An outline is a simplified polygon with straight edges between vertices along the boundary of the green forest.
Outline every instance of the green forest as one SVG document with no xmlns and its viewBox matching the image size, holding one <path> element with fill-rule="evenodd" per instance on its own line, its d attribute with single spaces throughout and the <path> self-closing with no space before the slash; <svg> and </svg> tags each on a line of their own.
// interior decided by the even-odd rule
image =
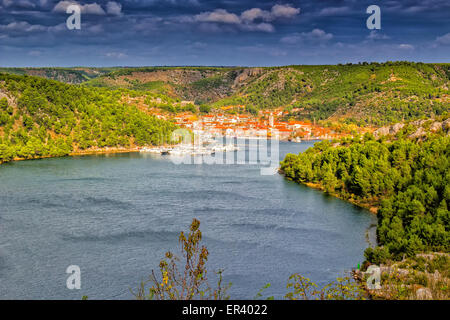
<svg viewBox="0 0 450 320">
<path fill-rule="evenodd" d="M 365 256 L 368 261 L 378 264 L 389 259 L 400 260 L 405 256 L 411 257 L 420 252 L 450 252 L 450 138 L 443 129 L 435 133 L 429 133 L 426 139 L 412 139 L 407 137 L 415 128 L 406 125 L 397 135 L 387 140 L 386 135 L 376 140 L 372 134 L 344 139 L 338 142 L 323 141 L 299 155 L 288 154 L 281 164 L 281 170 L 287 178 L 296 182 L 315 186 L 333 195 L 366 207 L 377 207 L 378 226 L 377 233 L 378 247 L 366 249 Z"/>
<path fill-rule="evenodd" d="M 150 94 L 164 95 L 167 99 L 195 101 L 196 105 L 207 105 L 212 109 L 230 105 L 245 105 L 248 112 L 255 113 L 262 109 L 282 108 L 290 114 L 286 117 L 301 120 L 339 120 L 360 125 L 381 125 L 425 117 L 439 116 L 449 109 L 450 101 L 450 63 L 419 63 L 403 61 L 389 62 L 375 63 L 362 62 L 357 64 L 304 66 L 300 65 L 252 68 L 242 67 L 157 67 L 125 68 L 2 68 L 0 72 L 35 75 L 70 83 L 81 83 L 86 87 L 117 89 L 128 89 Z"/>
<path fill-rule="evenodd" d="M 62 156 L 67 155 L 74 151 L 81 151 L 93 148 L 140 146 L 147 145 L 157 145 L 164 141 L 169 141 L 171 133 L 177 127 L 172 123 L 158 119 L 139 110 L 136 106 L 123 103 L 120 98 L 128 92 L 121 90 L 113 90 L 72 85 L 36 77 L 0 74 L 0 163 L 9 161 L 16 158 L 30 159 L 53 156 Z"/>
<path fill-rule="evenodd" d="M 388 62 L 384 63 L 366 63 L 329 66 L 294 66 L 265 69 L 260 77 L 250 81 L 230 97 L 217 101 L 214 105 L 241 104 L 260 109 L 283 107 L 290 112 L 289 117 L 294 117 L 299 119 L 324 120 L 332 117 L 336 119 L 344 119 L 351 123 L 380 125 L 434 115 L 442 115 L 449 107 L 450 102 L 442 97 L 447 97 L 449 93 L 450 65 L 446 64 L 430 64 L 406 62 Z"/>
</svg>

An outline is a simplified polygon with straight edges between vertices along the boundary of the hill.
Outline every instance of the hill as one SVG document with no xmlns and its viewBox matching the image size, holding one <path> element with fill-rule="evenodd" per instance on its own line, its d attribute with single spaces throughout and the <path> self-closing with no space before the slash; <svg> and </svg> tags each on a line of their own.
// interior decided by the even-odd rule
<svg viewBox="0 0 450 320">
<path fill-rule="evenodd" d="M 36 77 L 0 74 L 0 163 L 14 159 L 28 159 L 55 156 L 61 156 L 76 152 L 82 152 L 107 148 L 129 148 L 152 144 L 159 144 L 164 141 L 169 141 L 170 134 L 177 127 L 170 122 L 160 120 L 148 114 L 136 106 L 123 101 L 123 96 L 134 94 L 125 90 L 116 90 L 82 87 Z"/>
<path fill-rule="evenodd" d="M 450 154 L 450 120 L 447 116 L 440 119 L 409 122 L 378 130 L 375 136 L 367 134 L 334 142 L 324 141 L 298 155 L 288 154 L 281 165 L 281 170 L 288 179 L 316 187 L 341 198 L 366 207 L 378 212 L 378 221 L 377 236 L 380 247 L 366 249 L 366 259 L 377 264 L 389 259 L 400 260 L 405 256 L 414 257 L 417 253 L 432 251 L 450 252 L 450 189 L 449 182 Z"/>
<path fill-rule="evenodd" d="M 403 62 L 388 62 L 381 64 L 377 63 L 352 65 L 322 66 L 294 66 L 263 68 L 250 68 L 174 67 L 134 68 L 120 69 L 86 82 L 86 86 L 135 89 L 162 94 L 178 99 L 195 101 L 197 105 L 206 104 L 216 107 L 231 105 L 245 105 L 248 112 L 255 112 L 262 109 L 284 108 L 290 112 L 289 118 L 316 120 L 343 120 L 354 123 L 379 125 L 441 114 L 450 108 L 450 64 L 430 64 Z"/>
<path fill-rule="evenodd" d="M 134 90 L 161 97 L 165 101 L 191 101 L 198 105 L 208 105 L 206 109 L 234 105 L 244 105 L 247 112 L 255 113 L 259 110 L 281 108 L 290 113 L 284 116 L 288 119 L 341 121 L 363 125 L 383 125 L 395 122 L 441 115 L 450 108 L 450 64 L 431 64 L 404 62 L 387 62 L 338 65 L 268 67 L 258 68 L 234 67 L 180 67 L 102 68 L 0 68 L 0 72 L 34 75 L 73 84 L 82 84 L 88 87 Z M 172 109 L 169 102 L 165 109 Z"/>
<path fill-rule="evenodd" d="M 0 68 L 0 73 L 6 73 L 10 74 L 23 75 L 36 76 L 48 79 L 55 80 L 66 83 L 71 84 L 80 84 L 105 74 L 112 72 L 116 68 L 90 68 L 81 67 L 77 68 Z"/>
<path fill-rule="evenodd" d="M 450 188 L 448 182 L 450 178 L 450 120 L 447 115 L 438 118 L 400 123 L 378 129 L 373 133 L 332 142 L 323 141 L 299 155 L 288 154 L 281 164 L 281 170 L 288 179 L 314 187 L 351 202 L 368 208 L 377 213 L 377 246 L 367 248 L 365 252 L 366 261 L 354 274 L 373 299 L 449 299 L 450 269 Z M 375 290 L 370 285 L 368 268 L 372 263 L 380 272 L 380 287 Z"/>
<path fill-rule="evenodd" d="M 145 68 L 129 68 L 117 70 L 110 73 L 87 82 L 86 85 L 97 87 L 122 88 L 160 93 L 179 99 L 196 101 L 197 104 L 214 102 L 222 98 L 227 97 L 233 93 L 233 82 L 242 69 L 238 68 L 200 67 L 149 67 Z"/>
</svg>

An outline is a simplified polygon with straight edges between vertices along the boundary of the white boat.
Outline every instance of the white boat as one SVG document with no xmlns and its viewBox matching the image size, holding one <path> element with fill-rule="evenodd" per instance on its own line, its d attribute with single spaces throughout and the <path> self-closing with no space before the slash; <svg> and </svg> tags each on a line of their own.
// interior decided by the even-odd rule
<svg viewBox="0 0 450 320">
<path fill-rule="evenodd" d="M 224 146 L 219 145 L 209 146 L 208 147 L 188 145 L 179 145 L 173 148 L 163 147 L 144 147 L 140 149 L 140 152 L 147 153 L 152 153 L 164 155 L 182 156 L 187 155 L 209 155 L 214 154 L 217 152 L 232 152 L 240 149 L 238 147 L 232 144 L 229 144 Z"/>
<path fill-rule="evenodd" d="M 229 152 L 238 151 L 239 149 L 239 147 L 233 144 L 227 144 L 229 145 L 221 146 L 215 146 L 211 149 L 214 151 L 217 152 Z"/>
<path fill-rule="evenodd" d="M 139 150 L 139 151 L 145 153 L 155 153 L 160 154 L 162 151 L 163 150 L 159 147 L 144 147 Z"/>
<path fill-rule="evenodd" d="M 225 146 L 225 151 L 227 152 L 238 151 L 239 149 L 239 147 L 233 144 L 229 144 Z"/>
<path fill-rule="evenodd" d="M 195 155 L 206 155 L 214 153 L 215 152 L 211 149 L 204 147 L 188 145 L 181 145 L 169 150 L 168 149 L 168 154 L 176 156 Z"/>
<path fill-rule="evenodd" d="M 178 149 L 177 150 L 176 148 L 171 150 L 170 149 L 169 154 L 172 155 L 180 156 L 185 155 L 189 153 L 184 150 Z"/>
</svg>

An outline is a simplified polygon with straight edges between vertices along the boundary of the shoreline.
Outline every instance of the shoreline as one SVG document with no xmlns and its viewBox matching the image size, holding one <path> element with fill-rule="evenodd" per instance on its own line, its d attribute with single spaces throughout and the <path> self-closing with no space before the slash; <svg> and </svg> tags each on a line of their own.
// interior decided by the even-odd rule
<svg viewBox="0 0 450 320">
<path fill-rule="evenodd" d="M 127 148 L 121 147 L 110 147 L 95 149 L 79 151 L 72 152 L 68 154 L 60 156 L 42 156 L 30 158 L 21 158 L 17 157 L 9 161 L 1 162 L 0 160 L 0 165 L 8 163 L 23 161 L 31 160 L 35 160 L 55 158 L 69 157 L 82 156 L 108 154 L 133 153 L 140 152 L 141 148 L 152 147 L 158 147 L 156 146 L 152 146 L 146 145 L 148 146 L 136 147 L 131 147 Z M 318 139 L 311 139 L 303 140 L 299 142 L 294 141 L 282 140 L 276 139 L 279 141 L 295 143 L 301 143 L 307 141 L 321 141 Z M 251 137 L 237 137 L 237 139 L 256 139 L 260 140 L 265 138 Z M 224 138 L 225 136 L 221 136 Z"/>
<path fill-rule="evenodd" d="M 304 185 L 310 188 L 311 188 L 322 191 L 322 192 L 332 196 L 336 198 L 347 202 L 357 206 L 361 208 L 366 209 L 371 213 L 375 215 L 377 215 L 378 209 L 380 207 L 373 204 L 370 204 L 362 203 L 356 200 L 346 199 L 338 195 L 338 194 L 326 192 L 320 184 L 310 183 L 301 183 Z"/>
<path fill-rule="evenodd" d="M 321 191 L 325 194 L 332 196 L 336 198 L 347 202 L 359 207 L 367 210 L 371 213 L 375 215 L 377 215 L 378 209 L 380 207 L 374 204 L 370 204 L 362 203 L 358 201 L 349 199 L 346 199 L 334 193 L 330 193 L 325 191 L 321 184 L 317 183 L 303 182 L 296 182 L 289 178 L 288 179 L 280 169 L 278 173 L 284 176 L 284 178 L 290 181 L 306 186 L 306 187 Z"/>
<path fill-rule="evenodd" d="M 72 157 L 77 156 L 93 155 L 98 154 L 117 154 L 124 153 L 139 152 L 141 148 L 139 147 L 135 147 L 131 148 L 120 148 L 100 149 L 84 151 L 79 151 L 68 154 L 68 156 Z"/>
<path fill-rule="evenodd" d="M 36 160 L 56 158 L 83 156 L 101 154 L 113 154 L 128 153 L 132 153 L 139 152 L 140 148 L 136 147 L 133 148 L 119 148 L 101 149 L 97 149 L 93 150 L 72 152 L 68 154 L 60 156 L 42 156 L 30 158 L 15 158 L 9 161 L 4 162 L 0 162 L 0 165 L 8 163 L 18 162 L 23 161 Z"/>
</svg>

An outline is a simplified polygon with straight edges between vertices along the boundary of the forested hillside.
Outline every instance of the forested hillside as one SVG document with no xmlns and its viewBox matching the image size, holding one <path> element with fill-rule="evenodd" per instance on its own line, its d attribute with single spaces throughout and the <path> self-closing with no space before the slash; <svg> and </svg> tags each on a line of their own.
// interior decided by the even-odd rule
<svg viewBox="0 0 450 320">
<path fill-rule="evenodd" d="M 378 208 L 378 221 L 377 236 L 380 247 L 366 249 L 366 257 L 370 262 L 379 263 L 389 259 L 400 259 L 405 255 L 411 257 L 420 252 L 436 251 L 450 252 L 450 135 L 450 119 L 413 122 L 403 126 L 396 126 L 396 134 L 382 135 L 377 139 L 371 134 L 351 139 L 344 139 L 337 143 L 326 141 L 318 143 L 312 148 L 298 155 L 288 154 L 281 165 L 281 170 L 288 179 L 320 188 L 331 194 L 361 205 Z"/>
<path fill-rule="evenodd" d="M 367 63 L 331 66 L 296 66 L 261 68 L 249 68 L 235 67 L 231 68 L 185 67 L 130 68 L 117 70 L 89 81 L 86 85 L 99 87 L 126 88 L 164 94 L 174 98 L 194 101 L 198 104 L 207 104 L 213 107 L 219 107 L 227 105 L 246 105 L 247 111 L 254 112 L 261 109 L 268 109 L 282 107 L 291 112 L 288 117 L 301 119 L 320 120 L 327 119 L 358 123 L 379 125 L 441 114 L 450 108 L 450 64 L 432 64 L 401 62 Z"/>
<path fill-rule="evenodd" d="M 192 101 L 199 105 L 206 105 L 217 108 L 228 105 L 245 105 L 247 112 L 255 113 L 259 110 L 283 107 L 289 113 L 288 118 L 315 120 L 343 120 L 350 123 L 380 125 L 424 117 L 438 116 L 450 108 L 450 64 L 430 64 L 406 62 L 388 62 L 384 63 L 367 63 L 340 65 L 270 67 L 258 68 L 234 67 L 184 67 L 96 68 L 0 68 L 0 72 L 33 75 L 75 84 L 83 83 L 87 86 L 117 89 L 127 89 L 162 95 L 171 99 Z"/>
<path fill-rule="evenodd" d="M 122 101 L 124 95 L 131 92 L 103 89 L 98 89 L 76 86 L 36 77 L 0 74 L 0 163 L 17 158 L 37 158 L 49 156 L 63 156 L 75 151 L 81 151 L 94 148 L 139 146 L 151 144 L 158 144 L 164 141 L 169 141 L 170 134 L 176 128 L 172 123 L 160 120 Z"/>
<path fill-rule="evenodd" d="M 155 93 L 168 95 L 173 98 L 194 101 L 198 104 L 211 103 L 223 98 L 227 97 L 233 93 L 233 83 L 240 72 L 242 72 L 243 68 L 194 67 L 146 67 L 144 68 L 127 68 L 113 71 L 109 74 L 94 79 L 86 83 L 87 86 L 117 88 L 125 88 L 144 91 L 150 91 Z"/>
</svg>

